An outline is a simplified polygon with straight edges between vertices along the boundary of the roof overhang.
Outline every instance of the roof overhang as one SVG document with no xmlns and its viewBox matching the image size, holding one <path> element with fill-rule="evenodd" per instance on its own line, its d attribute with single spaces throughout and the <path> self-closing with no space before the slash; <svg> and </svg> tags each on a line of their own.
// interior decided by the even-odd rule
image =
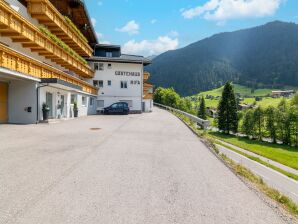
<svg viewBox="0 0 298 224">
<path fill-rule="evenodd" d="M 28 80 L 36 82 L 40 82 L 41 80 L 38 78 L 26 75 L 22 73 L 5 68 L 1 67 L 0 68 L 0 79 L 9 81 L 12 80 Z"/>
<path fill-rule="evenodd" d="M 92 96 L 98 96 L 93 94 L 85 92 L 82 89 L 82 87 L 75 85 L 59 79 L 55 78 L 43 78 L 42 80 L 41 78 L 41 83 L 46 84 L 48 84 L 48 86 L 68 91 L 82 94 Z"/>
<path fill-rule="evenodd" d="M 41 81 L 41 83 L 46 84 L 54 84 L 54 86 L 56 86 L 62 89 L 69 90 L 78 90 L 82 91 L 82 87 L 78 86 L 68 82 L 55 78 L 42 78 Z"/>
<path fill-rule="evenodd" d="M 109 62 L 124 63 L 139 64 L 143 64 L 145 66 L 151 64 L 151 61 L 146 59 L 141 60 L 126 59 L 117 57 L 113 58 L 107 57 L 97 57 L 93 56 L 93 57 L 86 59 L 87 61 L 96 62 Z"/>
</svg>

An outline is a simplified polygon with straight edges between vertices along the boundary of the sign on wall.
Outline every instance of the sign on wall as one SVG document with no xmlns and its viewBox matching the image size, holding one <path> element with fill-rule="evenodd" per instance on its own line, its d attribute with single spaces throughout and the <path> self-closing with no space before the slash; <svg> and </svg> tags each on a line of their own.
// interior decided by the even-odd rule
<svg viewBox="0 0 298 224">
<path fill-rule="evenodd" d="M 133 77 L 137 76 L 141 76 L 141 73 L 139 72 L 131 72 L 119 71 L 115 71 L 115 75 L 118 76 L 135 76 Z"/>
</svg>

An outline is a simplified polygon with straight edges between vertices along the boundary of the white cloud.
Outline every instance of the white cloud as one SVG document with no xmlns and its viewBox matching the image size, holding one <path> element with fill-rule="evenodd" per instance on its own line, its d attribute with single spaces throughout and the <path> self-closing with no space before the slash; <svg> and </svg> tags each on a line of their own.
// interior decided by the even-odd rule
<svg viewBox="0 0 298 224">
<path fill-rule="evenodd" d="M 130 20 L 132 21 L 129 21 L 126 25 L 121 28 L 116 28 L 116 31 L 120 32 L 124 32 L 129 34 L 130 35 L 138 34 L 139 33 L 139 29 L 140 27 L 138 23 L 137 24 L 135 20 Z"/>
<path fill-rule="evenodd" d="M 204 5 L 182 11 L 182 16 L 187 19 L 190 19 L 194 17 L 202 15 L 206 20 L 225 21 L 233 19 L 246 18 L 252 18 L 268 16 L 273 15 L 277 11 L 280 6 L 285 0 L 208 0 Z"/>
<path fill-rule="evenodd" d="M 92 16 L 91 21 L 93 25 L 94 28 L 96 25 L 97 20 L 93 17 Z"/>
<path fill-rule="evenodd" d="M 158 21 L 156 19 L 152 19 L 150 22 L 152 24 L 154 24 Z"/>
<path fill-rule="evenodd" d="M 172 38 L 168 36 L 161 36 L 154 40 L 145 40 L 138 42 L 134 40 L 129 41 L 123 45 L 122 50 L 125 53 L 130 54 L 134 54 L 147 56 L 154 55 L 158 55 L 166 51 L 171 50 L 177 49 L 179 45 L 179 41 L 178 38 Z"/>
</svg>

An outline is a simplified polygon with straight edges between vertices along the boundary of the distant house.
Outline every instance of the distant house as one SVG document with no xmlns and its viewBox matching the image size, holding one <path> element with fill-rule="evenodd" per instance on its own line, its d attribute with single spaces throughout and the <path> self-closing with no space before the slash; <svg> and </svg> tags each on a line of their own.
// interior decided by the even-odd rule
<svg viewBox="0 0 298 224">
<path fill-rule="evenodd" d="M 278 90 L 276 91 L 272 91 L 271 95 L 273 98 L 282 97 L 286 97 L 288 98 L 294 95 L 295 91 L 293 90 L 289 90 L 281 91 L 283 90 Z"/>
<path fill-rule="evenodd" d="M 238 104 L 239 111 L 240 110 L 250 109 L 253 108 L 253 105 L 244 103 L 242 104 Z"/>
<path fill-rule="evenodd" d="M 216 109 L 212 107 L 208 107 L 207 106 L 206 111 L 208 115 L 209 116 L 213 118 L 217 118 L 218 116 L 218 114 L 217 109 Z"/>
</svg>

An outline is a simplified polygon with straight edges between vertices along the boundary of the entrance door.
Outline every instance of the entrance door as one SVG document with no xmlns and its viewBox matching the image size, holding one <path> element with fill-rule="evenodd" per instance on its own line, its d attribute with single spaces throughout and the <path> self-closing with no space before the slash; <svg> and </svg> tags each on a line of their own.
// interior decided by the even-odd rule
<svg viewBox="0 0 298 224">
<path fill-rule="evenodd" d="M 1 83 L 0 81 L 0 123 L 7 123 L 8 121 L 8 85 L 5 83 Z"/>
<path fill-rule="evenodd" d="M 64 95 L 61 95 L 61 117 L 65 117 L 64 109 L 65 99 Z"/>
<path fill-rule="evenodd" d="M 48 93 L 47 91 L 46 96 L 46 103 L 50 110 L 49 111 L 49 118 L 53 118 L 53 95 L 52 93 Z"/>
</svg>

